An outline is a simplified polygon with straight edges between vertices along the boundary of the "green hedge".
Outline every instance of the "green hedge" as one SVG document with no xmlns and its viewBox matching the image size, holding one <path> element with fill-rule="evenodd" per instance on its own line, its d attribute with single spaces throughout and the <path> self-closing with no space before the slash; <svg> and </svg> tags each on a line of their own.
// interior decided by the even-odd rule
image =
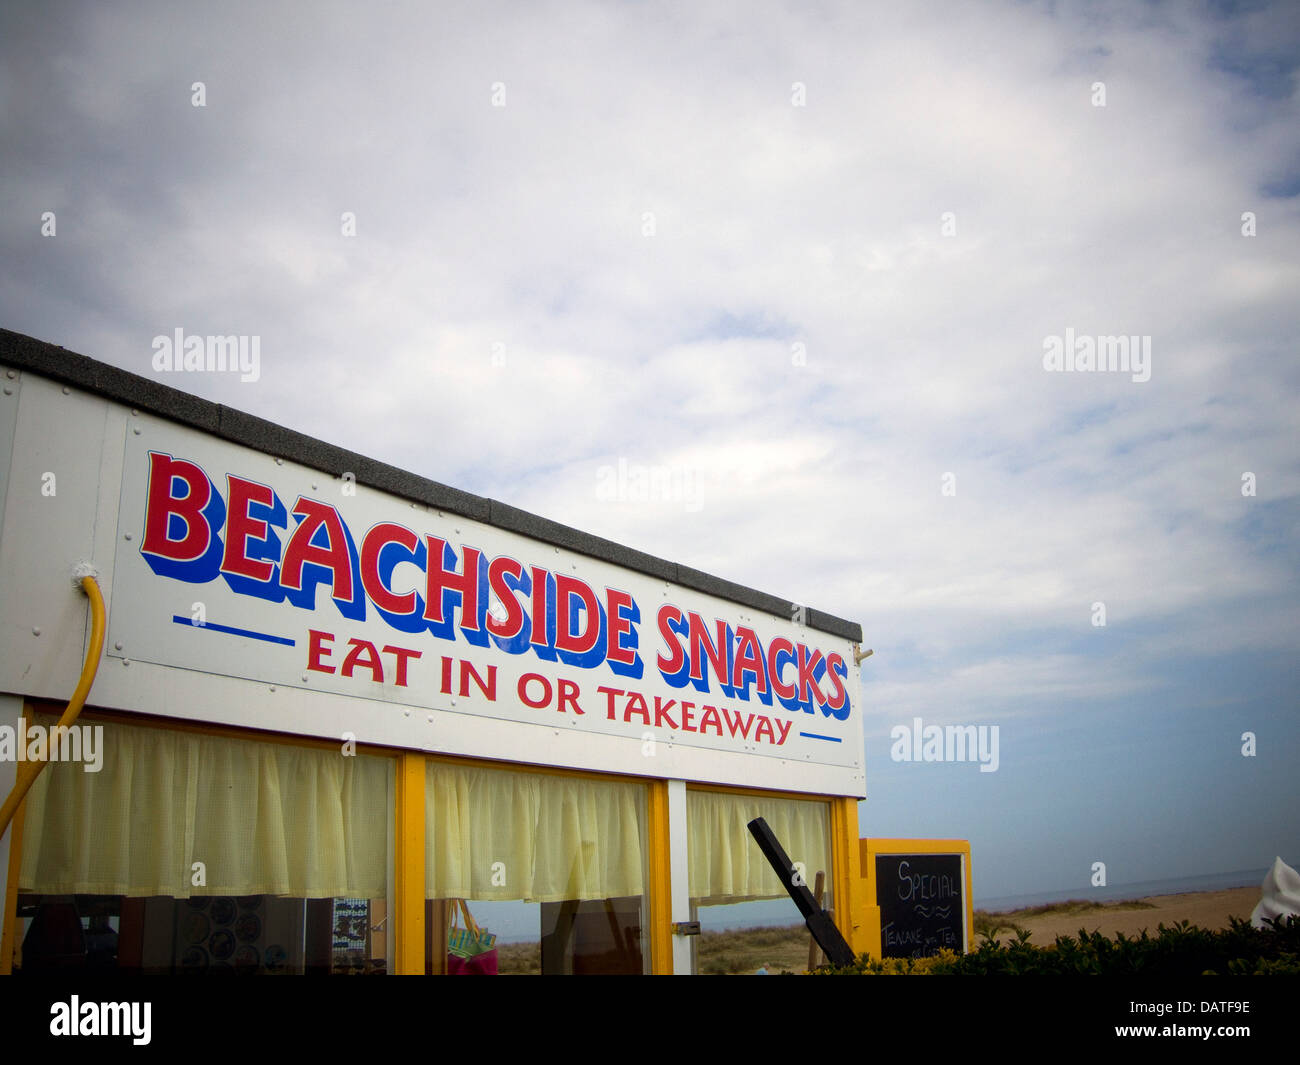
<svg viewBox="0 0 1300 1065">
<path fill-rule="evenodd" d="M 1255 929 L 1248 921 L 1233 917 L 1227 930 L 1207 931 L 1183 921 L 1171 926 L 1159 925 L 1156 936 L 1125 937 L 1122 933 L 1113 938 L 1080 929 L 1079 937 L 1059 936 L 1051 946 L 1039 947 L 1027 943 L 1028 933 L 1022 931 L 1013 942 L 1003 946 L 987 936 L 977 950 L 961 956 L 946 950 L 929 958 L 872 960 L 863 954 L 852 967 L 823 967 L 815 972 L 830 975 L 1083 975 L 1176 977 L 1198 975 L 1300 975 L 1300 919 L 1292 915 L 1284 922 L 1272 921 L 1267 929 Z"/>
</svg>

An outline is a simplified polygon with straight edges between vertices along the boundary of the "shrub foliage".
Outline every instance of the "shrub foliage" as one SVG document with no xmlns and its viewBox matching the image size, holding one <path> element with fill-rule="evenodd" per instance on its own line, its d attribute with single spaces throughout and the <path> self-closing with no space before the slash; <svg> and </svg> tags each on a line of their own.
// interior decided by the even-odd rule
<svg viewBox="0 0 1300 1065">
<path fill-rule="evenodd" d="M 823 967 L 815 972 L 830 975 L 1080 975 L 1178 977 L 1197 975 L 1300 975 L 1300 918 L 1289 916 L 1285 922 L 1271 920 L 1267 929 L 1257 929 L 1244 919 L 1232 918 L 1228 929 L 1208 931 L 1182 921 L 1170 926 L 1160 924 L 1154 937 L 1143 931 L 1137 938 L 1119 934 L 1112 938 L 1080 929 L 1079 937 L 1059 936 L 1051 946 L 1039 947 L 1028 943 L 1028 932 L 1020 931 L 1015 940 L 1003 946 L 987 934 L 978 949 L 961 956 L 946 950 L 928 958 L 873 960 L 863 954 L 852 967 Z"/>
</svg>

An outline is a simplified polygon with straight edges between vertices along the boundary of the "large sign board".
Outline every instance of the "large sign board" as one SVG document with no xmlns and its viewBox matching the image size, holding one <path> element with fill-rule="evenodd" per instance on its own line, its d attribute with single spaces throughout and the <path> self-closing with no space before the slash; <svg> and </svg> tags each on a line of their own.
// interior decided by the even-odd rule
<svg viewBox="0 0 1300 1065">
<path fill-rule="evenodd" d="M 126 434 L 108 646 L 110 656 L 282 686 L 499 721 L 538 724 L 625 738 L 630 745 L 661 742 L 844 768 L 861 764 L 862 729 L 850 644 L 787 618 L 776 617 L 488 525 L 357 485 L 344 470 L 332 477 L 159 419 L 134 418 Z"/>
<path fill-rule="evenodd" d="M 868 878 L 874 926 L 879 928 L 878 957 L 918 958 L 933 955 L 943 948 L 962 954 L 969 949 L 973 916 L 970 882 L 969 841 L 937 840 L 861 839 L 863 871 Z"/>
</svg>

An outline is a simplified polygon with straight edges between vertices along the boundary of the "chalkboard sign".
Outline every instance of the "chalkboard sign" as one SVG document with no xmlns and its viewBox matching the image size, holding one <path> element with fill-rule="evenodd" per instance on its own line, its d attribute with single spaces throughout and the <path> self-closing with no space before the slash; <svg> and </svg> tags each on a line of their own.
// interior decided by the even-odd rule
<svg viewBox="0 0 1300 1065">
<path fill-rule="evenodd" d="M 961 854 L 876 854 L 875 859 L 875 878 L 881 925 L 881 950 L 884 957 L 922 957 L 932 955 L 945 948 L 961 953 L 965 950 L 966 939 L 965 930 L 966 904 L 963 894 L 964 879 Z"/>
</svg>

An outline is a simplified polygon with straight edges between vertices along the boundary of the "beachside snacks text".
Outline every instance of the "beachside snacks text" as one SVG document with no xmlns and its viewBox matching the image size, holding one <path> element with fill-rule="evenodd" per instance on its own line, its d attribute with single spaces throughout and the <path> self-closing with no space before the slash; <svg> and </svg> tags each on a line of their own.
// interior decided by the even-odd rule
<svg viewBox="0 0 1300 1065">
<path fill-rule="evenodd" d="M 631 593 L 612 587 L 594 587 L 581 577 L 504 555 L 490 557 L 481 549 L 392 521 L 378 521 L 363 531 L 351 527 L 336 505 L 299 494 L 290 506 L 270 486 L 227 473 L 224 493 L 198 463 L 150 450 L 142 556 L 154 574 L 196 584 L 222 579 L 234 593 L 316 612 L 318 586 L 324 586 L 340 617 L 362 623 L 371 611 L 397 632 L 432 636 L 588 670 L 605 663 L 616 676 L 639 680 L 647 668 L 642 655 L 643 607 Z M 757 703 L 844 721 L 851 715 L 844 656 L 776 635 L 765 643 L 753 629 L 664 602 L 653 607 L 653 625 L 659 641 L 652 662 L 667 686 Z M 406 660 L 420 654 L 401 648 L 384 648 L 398 656 L 404 680 Z M 323 640 L 313 635 L 313 653 L 324 653 Z M 400 564 L 406 579 L 394 578 Z"/>
</svg>

